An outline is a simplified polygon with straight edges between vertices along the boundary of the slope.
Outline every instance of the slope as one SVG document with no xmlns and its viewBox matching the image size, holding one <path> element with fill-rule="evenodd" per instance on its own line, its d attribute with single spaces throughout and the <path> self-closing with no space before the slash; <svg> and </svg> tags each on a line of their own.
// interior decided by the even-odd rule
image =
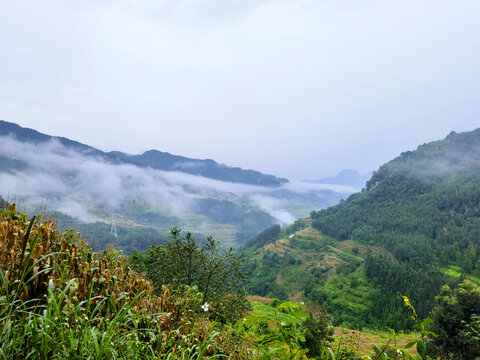
<svg viewBox="0 0 480 360">
<path fill-rule="evenodd" d="M 350 326 L 388 326 L 396 329 L 407 328 L 413 324 L 405 315 L 401 295 L 407 295 L 415 305 L 420 318 L 428 315 L 443 284 L 455 285 L 463 276 L 470 276 L 474 281 L 480 274 L 480 129 L 474 131 L 459 134 L 452 132 L 445 139 L 419 146 L 417 150 L 403 153 L 398 157 L 382 166 L 372 177 L 363 191 L 352 195 L 346 200 L 335 206 L 311 213 L 311 218 L 301 221 L 311 222 L 311 226 L 322 235 L 323 243 L 316 240 L 318 245 L 307 245 L 304 238 L 294 242 L 297 248 L 302 244 L 303 249 L 287 249 L 287 240 L 278 238 L 254 250 L 259 262 L 269 266 L 269 272 L 252 267 L 251 273 L 265 271 L 273 289 L 268 289 L 270 295 L 294 297 L 300 294 L 319 303 L 326 302 L 327 309 L 334 313 Z M 291 257 L 297 261 L 298 276 L 284 276 L 289 270 L 284 261 Z M 334 256 L 344 256 L 339 250 L 361 257 L 365 260 L 361 262 L 333 260 Z M 342 312 L 336 310 L 342 306 L 347 313 L 355 315 L 349 319 L 342 318 Z M 322 271 L 324 278 L 311 278 L 315 271 Z M 362 307 L 360 311 L 352 311 L 354 303 Z M 325 252 L 327 244 L 332 247 L 333 254 Z M 322 270 L 313 270 L 313 260 L 318 262 L 317 268 Z M 276 290 L 279 283 L 286 293 Z M 335 275 L 328 266 L 336 267 Z M 255 292 L 261 292 L 259 288 L 250 288 Z M 253 257 L 252 249 L 245 252 Z M 295 233 L 295 239 L 301 234 Z M 310 255 L 311 260 L 304 261 Z"/>
<path fill-rule="evenodd" d="M 107 153 L 83 144 L 65 138 L 53 137 L 0 120 L 0 192 L 7 200 L 19 203 L 28 212 L 36 213 L 45 208 L 94 224 L 85 224 L 73 219 L 66 219 L 70 226 L 78 226 L 82 231 L 95 234 L 97 250 L 112 245 L 129 252 L 136 248 L 142 250 L 167 233 L 169 228 L 175 226 L 189 229 L 201 238 L 211 235 L 220 240 L 226 246 L 239 246 L 263 229 L 276 223 L 288 223 L 297 217 L 306 215 L 313 209 L 324 207 L 338 202 L 346 194 L 335 188 L 311 185 L 289 183 L 285 180 L 258 172 L 225 166 L 210 160 L 191 159 L 153 150 L 140 155 L 130 155 L 118 152 Z M 118 238 L 111 236 L 109 228 L 113 218 L 118 224 Z M 150 228 L 155 236 L 143 236 Z"/>
<path fill-rule="evenodd" d="M 155 150 L 147 151 L 140 155 L 131 155 L 117 151 L 113 151 L 107 153 L 84 144 L 62 137 L 56 137 L 44 134 L 32 129 L 24 128 L 16 124 L 0 120 L 0 136 L 13 136 L 19 140 L 36 144 L 46 143 L 54 139 L 67 148 L 81 153 L 85 155 L 95 156 L 116 164 L 121 163 L 126 163 L 144 167 L 149 167 L 160 170 L 184 172 L 218 180 L 231 182 L 274 187 L 280 186 L 289 182 L 286 179 L 264 174 L 253 170 L 246 170 L 236 167 L 231 167 L 221 164 L 209 159 L 203 160 L 189 158 Z M 3 168 L 7 164 L 13 168 L 20 167 L 24 164 L 20 162 L 13 162 L 7 158 L 2 158 Z"/>
<path fill-rule="evenodd" d="M 282 229 L 271 227 L 246 243 L 244 253 L 247 260 L 245 268 L 248 275 L 247 292 L 258 295 L 298 301 L 310 301 L 324 306 L 328 312 L 334 315 L 334 324 L 358 328 L 374 325 L 371 317 L 372 307 L 377 291 L 366 279 L 363 267 L 364 260 L 371 254 L 379 254 L 391 257 L 383 248 L 346 241 L 340 242 L 319 232 L 311 226 L 312 219 L 299 219 L 293 224 Z"/>
</svg>

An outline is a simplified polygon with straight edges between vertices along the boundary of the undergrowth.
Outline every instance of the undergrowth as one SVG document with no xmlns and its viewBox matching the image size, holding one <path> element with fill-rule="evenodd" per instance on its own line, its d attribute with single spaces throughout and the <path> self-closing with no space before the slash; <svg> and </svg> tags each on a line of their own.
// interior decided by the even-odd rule
<svg viewBox="0 0 480 360">
<path fill-rule="evenodd" d="M 164 286 L 158 296 L 154 295 L 151 283 L 129 268 L 121 252 L 112 249 L 96 254 L 74 230 L 59 234 L 53 221 L 41 221 L 16 212 L 13 204 L 9 209 L 0 211 L 0 359 L 166 359 L 242 358 L 241 353 L 248 354 L 249 347 L 227 332 L 220 334 L 217 324 L 195 312 L 192 305 L 197 301 L 195 291 L 176 292 Z"/>
</svg>

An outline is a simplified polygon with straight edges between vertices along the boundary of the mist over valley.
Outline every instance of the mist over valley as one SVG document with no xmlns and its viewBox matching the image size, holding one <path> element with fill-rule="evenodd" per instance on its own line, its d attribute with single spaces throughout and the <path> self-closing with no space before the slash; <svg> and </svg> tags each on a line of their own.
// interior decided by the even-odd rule
<svg viewBox="0 0 480 360">
<path fill-rule="evenodd" d="M 229 244 L 241 244 L 267 227 L 277 223 L 285 225 L 309 214 L 312 210 L 326 207 L 334 204 L 354 191 L 353 187 L 345 185 L 311 183 L 277 178 L 254 171 L 228 167 L 209 160 L 198 160 L 152 151 L 137 156 L 116 152 L 107 153 L 64 138 L 52 137 L 2 121 L 0 125 L 0 174 L 1 194 L 7 200 L 14 201 L 29 211 L 41 209 L 63 213 L 77 220 L 79 224 L 101 222 L 108 224 L 115 218 L 120 227 L 150 226 L 165 232 L 172 226 L 186 227 L 191 231 L 206 235 L 215 235 L 219 240 Z M 219 180 L 227 178 L 232 181 Z"/>
</svg>

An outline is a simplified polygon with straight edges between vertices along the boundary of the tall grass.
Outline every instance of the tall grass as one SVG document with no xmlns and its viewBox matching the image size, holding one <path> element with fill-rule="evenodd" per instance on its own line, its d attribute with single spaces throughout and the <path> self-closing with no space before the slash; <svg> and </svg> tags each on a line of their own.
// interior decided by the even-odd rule
<svg viewBox="0 0 480 360">
<path fill-rule="evenodd" d="M 151 284 L 128 268 L 120 252 L 113 250 L 95 254 L 75 231 L 70 231 L 59 235 L 54 224 L 48 221 L 41 222 L 15 211 L 15 206 L 11 206 L 8 210 L 0 211 L 0 359 L 148 359 L 204 359 L 229 357 L 228 341 L 215 330 L 215 325 L 191 310 L 189 294 L 177 294 L 164 286 L 159 296 L 154 295 Z M 223 344 L 223 352 L 218 351 Z"/>
</svg>

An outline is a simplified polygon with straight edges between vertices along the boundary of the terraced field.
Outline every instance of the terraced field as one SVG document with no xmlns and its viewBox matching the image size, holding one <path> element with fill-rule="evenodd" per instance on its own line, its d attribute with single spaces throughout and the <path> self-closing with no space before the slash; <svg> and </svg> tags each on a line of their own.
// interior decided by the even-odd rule
<svg viewBox="0 0 480 360">
<path fill-rule="evenodd" d="M 335 324 L 358 324 L 359 320 L 363 323 L 369 323 L 368 315 L 377 291 L 366 279 L 363 264 L 364 259 L 370 254 L 383 254 L 387 256 L 392 256 L 383 249 L 373 246 L 358 244 L 350 240 L 339 242 L 322 234 L 311 226 L 306 218 L 303 224 L 304 228 L 289 233 L 288 229 L 284 230 L 278 240 L 269 243 L 248 254 L 255 258 L 256 268 L 249 276 L 253 281 L 257 281 L 257 288 L 261 290 L 262 278 L 265 282 L 270 281 L 275 285 L 266 284 L 271 290 L 261 295 L 276 297 L 284 297 L 298 302 L 302 301 L 315 303 L 324 307 L 335 317 Z"/>
</svg>

